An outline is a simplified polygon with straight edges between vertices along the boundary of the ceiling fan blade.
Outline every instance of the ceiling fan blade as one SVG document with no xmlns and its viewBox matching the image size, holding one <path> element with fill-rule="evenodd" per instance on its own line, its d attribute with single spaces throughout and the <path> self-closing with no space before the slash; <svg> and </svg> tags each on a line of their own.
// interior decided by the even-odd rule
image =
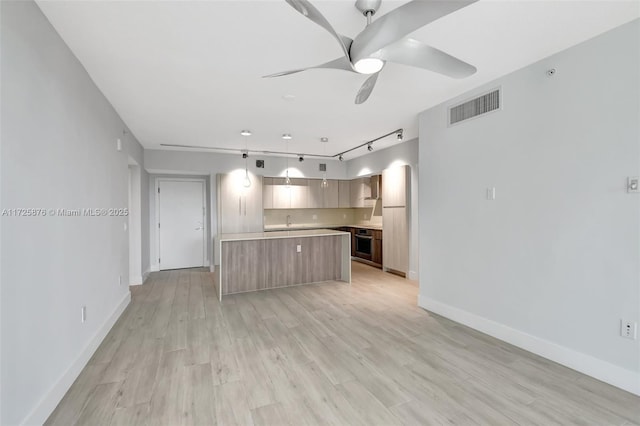
<svg viewBox="0 0 640 426">
<path fill-rule="evenodd" d="M 319 65 L 303 68 L 285 71 L 264 76 L 262 78 L 267 78 L 283 76 L 301 72 L 306 70 L 315 69 L 335 69 L 356 72 L 352 69 L 350 61 L 345 57 L 341 57 L 336 59 Z"/>
<path fill-rule="evenodd" d="M 334 38 L 338 41 L 347 59 L 349 58 L 349 50 L 353 39 L 337 33 L 330 23 L 326 19 L 317 8 L 307 0 L 284 0 L 297 11 L 332 34 Z"/>
<path fill-rule="evenodd" d="M 368 99 L 374 88 L 379 74 L 379 72 L 371 75 L 363 84 L 359 90 L 356 96 L 355 101 L 356 104 L 362 104 Z"/>
<path fill-rule="evenodd" d="M 477 71 L 476 67 L 465 62 L 415 39 L 406 38 L 389 45 L 370 56 L 387 61 L 416 67 L 425 69 L 454 78 L 462 78 L 467 77 L 473 74 Z"/>
<path fill-rule="evenodd" d="M 444 16 L 473 3 L 478 0 L 413 0 L 395 9 L 379 18 L 366 27 L 361 33 L 356 36 L 351 45 L 350 52 L 351 61 L 355 64 L 358 60 L 368 57 L 375 52 L 395 42 L 416 30 Z"/>
</svg>

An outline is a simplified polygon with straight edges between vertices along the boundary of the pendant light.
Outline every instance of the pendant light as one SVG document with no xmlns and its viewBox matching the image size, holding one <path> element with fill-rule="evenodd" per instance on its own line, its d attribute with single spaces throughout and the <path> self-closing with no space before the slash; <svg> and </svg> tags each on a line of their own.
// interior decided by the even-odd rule
<svg viewBox="0 0 640 426">
<path fill-rule="evenodd" d="M 292 137 L 285 138 L 283 134 L 283 139 L 287 140 L 286 141 L 286 150 L 287 154 L 286 159 L 286 171 L 285 186 L 289 189 L 291 185 L 291 181 L 289 177 L 289 155 L 288 142 L 291 138 Z"/>
<path fill-rule="evenodd" d="M 248 146 L 247 137 L 252 135 L 251 131 L 247 130 L 243 130 L 242 129 L 241 134 L 244 138 L 245 144 L 245 150 L 242 154 L 242 156 L 245 161 L 245 176 L 243 180 L 243 186 L 248 189 L 251 185 L 251 181 L 248 172 Z"/>
<path fill-rule="evenodd" d="M 245 188 L 249 188 L 251 186 L 251 182 L 250 178 L 248 174 L 248 152 L 243 152 L 243 157 L 245 161 L 245 176 L 243 180 L 243 185 Z"/>
<path fill-rule="evenodd" d="M 323 177 L 321 185 L 322 189 L 326 189 L 328 186 L 328 182 L 326 176 L 326 163 L 325 166 L 323 173 Z M 328 138 L 327 137 L 323 137 L 320 139 L 323 144 L 323 153 L 326 157 L 326 143 L 328 142 Z"/>
</svg>

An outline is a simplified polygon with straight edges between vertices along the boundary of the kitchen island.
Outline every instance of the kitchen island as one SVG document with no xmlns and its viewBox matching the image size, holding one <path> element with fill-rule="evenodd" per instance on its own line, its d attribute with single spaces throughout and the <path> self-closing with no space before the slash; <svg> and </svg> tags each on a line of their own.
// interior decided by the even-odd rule
<svg viewBox="0 0 640 426">
<path fill-rule="evenodd" d="M 230 234 L 220 234 L 216 245 L 220 255 L 220 265 L 218 269 L 218 294 L 221 301 L 223 295 L 335 280 L 351 283 L 351 237 L 350 233 L 327 229 Z"/>
</svg>

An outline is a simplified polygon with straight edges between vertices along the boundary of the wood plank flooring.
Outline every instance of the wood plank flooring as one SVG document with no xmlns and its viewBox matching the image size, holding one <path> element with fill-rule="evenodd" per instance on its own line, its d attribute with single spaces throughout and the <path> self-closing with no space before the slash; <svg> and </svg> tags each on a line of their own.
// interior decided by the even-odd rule
<svg viewBox="0 0 640 426">
<path fill-rule="evenodd" d="M 375 425 L 479 424 L 486 425 L 548 425 L 559 424 L 606 425 L 640 424 L 640 398 L 418 308 L 416 284 L 360 263 L 353 262 L 353 285 L 335 282 L 225 296 L 221 304 L 217 299 L 212 274 L 200 269 L 153 273 L 145 285 L 131 288 L 133 300 L 48 420 L 46 425 Z"/>
</svg>

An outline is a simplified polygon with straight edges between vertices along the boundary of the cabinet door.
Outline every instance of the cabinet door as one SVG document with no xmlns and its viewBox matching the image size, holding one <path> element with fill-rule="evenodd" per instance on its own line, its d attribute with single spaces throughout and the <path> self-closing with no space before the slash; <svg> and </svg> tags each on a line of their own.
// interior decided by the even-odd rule
<svg viewBox="0 0 640 426">
<path fill-rule="evenodd" d="M 383 209 L 383 250 L 383 267 L 391 269 L 401 272 L 406 273 L 408 268 L 407 264 L 408 254 L 408 240 L 406 207 L 387 207 Z"/>
<path fill-rule="evenodd" d="M 291 207 L 290 194 L 290 188 L 285 185 L 285 178 L 273 178 L 273 200 L 272 204 L 274 209 L 283 209 Z"/>
<path fill-rule="evenodd" d="M 338 208 L 347 208 L 351 207 L 350 198 L 350 182 L 345 180 L 339 180 L 339 199 Z"/>
<path fill-rule="evenodd" d="M 328 208 L 339 208 L 339 182 L 336 180 L 327 180 L 327 186 L 323 190 L 323 207 Z"/>
<path fill-rule="evenodd" d="M 393 207 L 402 206 L 406 206 L 407 178 L 408 170 L 408 166 L 399 166 L 383 170 L 382 187 L 382 201 L 383 207 L 389 206 Z"/>
<path fill-rule="evenodd" d="M 308 192 L 307 179 L 291 179 L 290 196 L 290 207 L 293 208 L 300 209 L 307 208 L 308 204 L 307 200 L 308 198 Z"/>
<path fill-rule="evenodd" d="M 244 189 L 233 175 L 225 174 L 218 174 L 218 194 L 217 201 L 218 201 L 220 233 L 238 233 L 242 232 L 243 191 Z"/>
<path fill-rule="evenodd" d="M 350 207 L 364 207 L 364 200 L 362 196 L 362 179 L 355 179 L 350 181 Z"/>
<path fill-rule="evenodd" d="M 323 208 L 323 194 L 324 190 L 322 187 L 322 181 L 317 179 L 308 179 L 308 193 L 307 208 Z"/>
<path fill-rule="evenodd" d="M 264 219 L 263 210 L 263 184 L 261 176 L 252 176 L 252 185 L 248 188 L 245 189 L 243 200 L 244 204 L 241 218 L 242 222 L 242 232 L 264 232 L 263 219 Z"/>
<path fill-rule="evenodd" d="M 263 177 L 263 209 L 273 209 L 273 178 Z"/>
</svg>

